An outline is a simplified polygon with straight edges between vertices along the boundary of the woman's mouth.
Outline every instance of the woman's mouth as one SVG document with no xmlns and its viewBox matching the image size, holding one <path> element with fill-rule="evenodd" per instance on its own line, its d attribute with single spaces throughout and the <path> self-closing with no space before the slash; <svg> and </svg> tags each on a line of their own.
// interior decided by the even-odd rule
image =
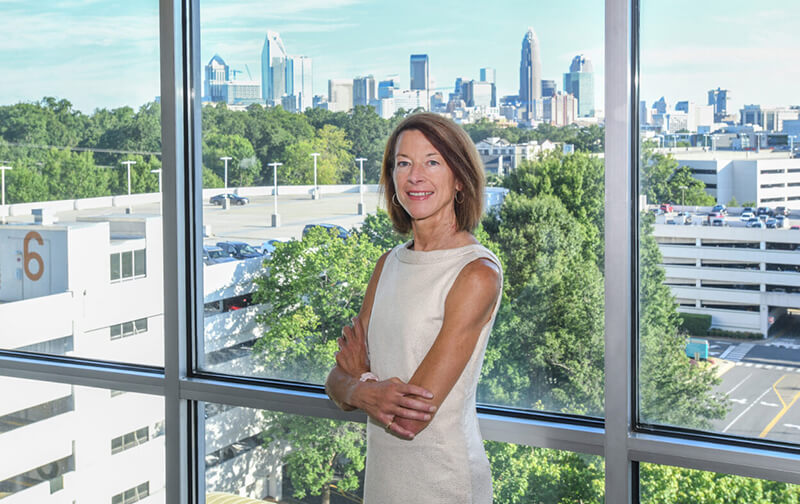
<svg viewBox="0 0 800 504">
<path fill-rule="evenodd" d="M 411 200 L 423 200 L 427 198 L 434 193 L 431 191 L 414 191 L 412 192 L 407 192 L 407 194 Z"/>
</svg>

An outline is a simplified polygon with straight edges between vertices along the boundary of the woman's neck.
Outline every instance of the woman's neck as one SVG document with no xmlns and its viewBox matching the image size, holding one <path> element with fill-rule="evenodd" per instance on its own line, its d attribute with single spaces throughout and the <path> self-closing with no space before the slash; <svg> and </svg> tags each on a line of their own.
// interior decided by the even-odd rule
<svg viewBox="0 0 800 504">
<path fill-rule="evenodd" d="M 471 233 L 458 230 L 455 222 L 445 224 L 420 221 L 412 221 L 413 239 L 413 250 L 418 251 L 425 251 L 456 248 L 478 242 Z"/>
</svg>

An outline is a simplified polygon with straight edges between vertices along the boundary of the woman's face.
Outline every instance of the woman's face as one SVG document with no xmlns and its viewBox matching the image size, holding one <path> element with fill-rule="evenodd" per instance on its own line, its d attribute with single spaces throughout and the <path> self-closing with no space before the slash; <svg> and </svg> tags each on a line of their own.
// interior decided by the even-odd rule
<svg viewBox="0 0 800 504">
<path fill-rule="evenodd" d="M 441 218 L 455 215 L 454 203 L 455 193 L 462 188 L 442 156 L 419 130 L 406 130 L 400 134 L 396 145 L 393 177 L 398 201 L 413 219 L 419 221 L 432 218 Z"/>
</svg>

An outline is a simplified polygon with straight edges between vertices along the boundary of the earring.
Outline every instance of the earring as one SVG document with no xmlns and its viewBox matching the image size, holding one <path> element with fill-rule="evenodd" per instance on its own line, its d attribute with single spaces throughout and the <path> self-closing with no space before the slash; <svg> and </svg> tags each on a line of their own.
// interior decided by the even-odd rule
<svg viewBox="0 0 800 504">
<path fill-rule="evenodd" d="M 455 198 L 456 203 L 461 204 L 464 202 L 464 197 L 465 199 L 463 192 L 459 191 L 457 191 L 454 200 Z M 461 199 L 458 198 L 459 195 L 461 195 Z"/>
<path fill-rule="evenodd" d="M 392 204 L 395 206 L 401 206 L 398 202 L 397 198 L 397 194 L 395 192 L 392 197 Z"/>
</svg>

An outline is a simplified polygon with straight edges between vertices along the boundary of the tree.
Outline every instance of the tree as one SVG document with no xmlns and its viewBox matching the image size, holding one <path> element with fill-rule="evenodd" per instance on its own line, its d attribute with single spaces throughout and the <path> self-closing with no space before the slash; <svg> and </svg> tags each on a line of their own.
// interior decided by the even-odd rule
<svg viewBox="0 0 800 504">
<path fill-rule="evenodd" d="M 279 173 L 279 182 L 290 184 L 312 184 L 314 180 L 314 174 L 313 169 L 314 161 L 310 154 L 314 152 L 321 154 L 317 159 L 317 176 L 318 184 L 353 183 L 354 159 L 352 152 L 352 146 L 346 137 L 344 130 L 330 125 L 325 125 L 322 129 L 318 130 L 313 138 L 299 141 L 286 149 L 286 160 Z"/>
<path fill-rule="evenodd" d="M 335 363 L 334 354 L 342 327 L 350 322 L 360 309 L 366 287 L 375 264 L 384 250 L 369 241 L 367 233 L 353 233 L 345 240 L 339 238 L 335 232 L 315 227 L 302 239 L 279 244 L 265 263 L 268 269 L 256 282 L 255 301 L 267 307 L 256 318 L 265 331 L 254 347 L 255 357 L 277 378 L 321 384 Z M 364 427 L 324 420 L 276 414 L 267 414 L 267 439 L 286 439 L 295 450 L 285 459 L 297 496 L 308 494 L 328 496 L 331 483 L 341 475 L 340 485 L 345 491 L 357 488 L 356 473 L 364 469 Z"/>
<path fill-rule="evenodd" d="M 211 170 L 224 181 L 225 164 L 221 157 L 231 157 L 228 161 L 228 186 L 237 185 L 241 187 L 252 185 L 260 176 L 261 168 L 260 162 L 256 158 L 254 149 L 249 140 L 239 135 L 235 135 L 216 133 L 209 133 L 203 137 L 203 165 Z"/>
<path fill-rule="evenodd" d="M 85 152 L 77 153 L 66 150 L 52 149 L 46 153 L 41 173 L 48 184 L 48 191 L 51 199 L 78 199 L 110 195 L 109 186 L 111 175 L 108 169 L 96 166 L 91 152 Z"/>
<path fill-rule="evenodd" d="M 359 424 L 274 412 L 264 411 L 263 416 L 265 428 L 262 434 L 265 445 L 276 443 L 280 445 L 288 445 L 289 451 L 282 457 L 293 486 L 295 498 L 302 499 L 309 495 L 321 495 L 321 504 L 329 504 L 332 485 L 343 491 L 356 491 L 359 487 L 358 474 L 365 468 L 366 444 L 365 428 Z"/>
<path fill-rule="evenodd" d="M 648 203 L 683 203 L 687 205 L 693 205 L 706 206 L 715 204 L 715 198 L 705 193 L 705 184 L 692 176 L 691 169 L 685 166 L 680 166 L 677 160 L 673 158 L 671 154 L 664 155 L 651 149 L 643 149 L 641 159 L 641 192 L 646 195 Z"/>
<path fill-rule="evenodd" d="M 395 246 L 406 241 L 410 237 L 397 233 L 394 229 L 388 214 L 385 210 L 378 208 L 376 213 L 367 215 L 359 231 L 367 237 L 369 241 L 384 251 L 392 249 Z"/>
<path fill-rule="evenodd" d="M 356 106 L 348 117 L 344 127 L 347 139 L 351 142 L 351 153 L 356 157 L 366 158 L 364 165 L 364 183 L 378 183 L 380 176 L 383 157 L 387 139 L 391 131 L 389 121 L 382 119 L 371 106 Z"/>
</svg>

